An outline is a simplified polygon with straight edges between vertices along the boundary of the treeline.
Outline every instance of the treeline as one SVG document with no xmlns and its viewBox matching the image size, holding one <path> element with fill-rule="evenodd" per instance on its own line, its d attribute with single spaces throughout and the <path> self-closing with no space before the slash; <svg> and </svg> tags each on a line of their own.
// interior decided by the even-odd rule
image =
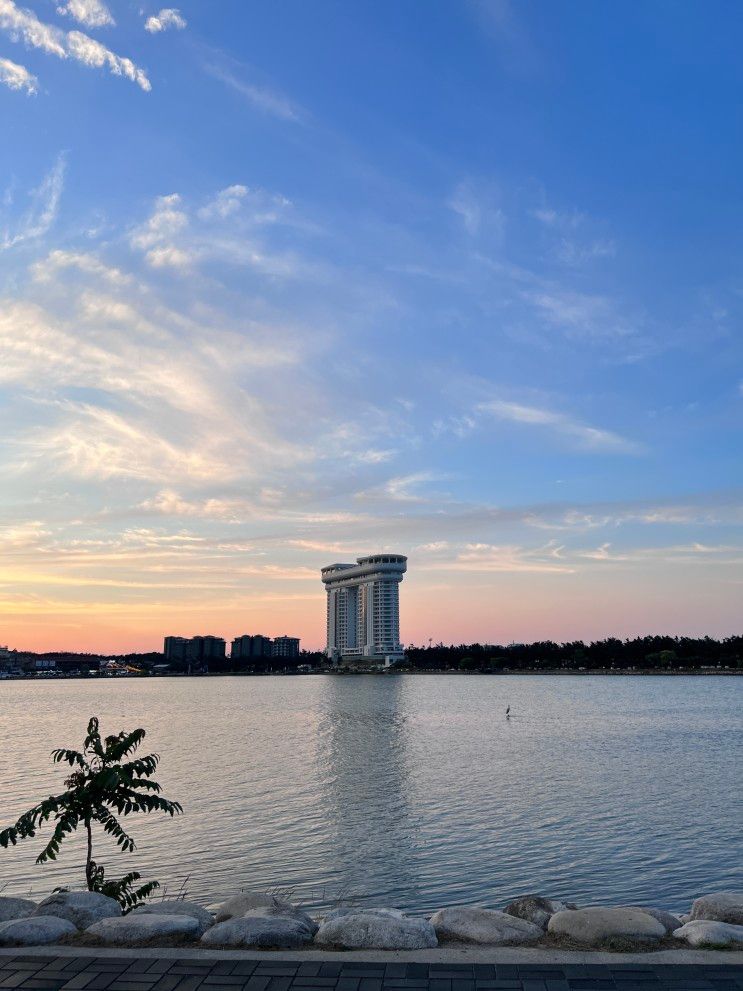
<svg viewBox="0 0 743 991">
<path fill-rule="evenodd" d="M 406 659 L 411 667 L 424 670 L 518 671 L 529 670 L 666 670 L 716 668 L 743 668 L 743 636 L 734 636 L 722 639 L 661 636 L 647 636 L 624 640 L 613 638 L 586 643 L 582 641 L 560 643 L 541 641 L 530 644 L 510 644 L 506 646 L 475 644 L 445 645 L 441 643 L 427 647 L 409 647 L 406 651 Z"/>
</svg>

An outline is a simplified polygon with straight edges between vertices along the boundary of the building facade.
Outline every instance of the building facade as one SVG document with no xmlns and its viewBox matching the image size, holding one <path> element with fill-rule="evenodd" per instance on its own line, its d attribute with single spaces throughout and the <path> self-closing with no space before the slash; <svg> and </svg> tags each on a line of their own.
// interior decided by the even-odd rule
<svg viewBox="0 0 743 991">
<path fill-rule="evenodd" d="M 164 638 L 164 655 L 167 662 L 176 664 L 203 667 L 208 667 L 210 661 L 219 661 L 225 659 L 225 641 L 221 638 L 207 635 L 188 638 L 170 636 Z"/>
<path fill-rule="evenodd" d="M 333 663 L 343 662 L 370 663 L 389 665 L 403 660 L 404 653 L 399 634 L 399 586 L 407 567 L 407 557 L 388 553 L 357 558 L 356 564 L 336 563 L 321 569 L 321 578 L 327 590 L 327 640 L 326 653 Z"/>
<path fill-rule="evenodd" d="M 231 658 L 235 660 L 249 661 L 254 658 L 265 658 L 273 656 L 273 645 L 270 638 L 259 635 L 242 635 L 232 640 Z"/>
<path fill-rule="evenodd" d="M 274 657 L 285 658 L 298 658 L 300 653 L 300 639 L 284 635 L 274 638 L 272 652 Z"/>
</svg>

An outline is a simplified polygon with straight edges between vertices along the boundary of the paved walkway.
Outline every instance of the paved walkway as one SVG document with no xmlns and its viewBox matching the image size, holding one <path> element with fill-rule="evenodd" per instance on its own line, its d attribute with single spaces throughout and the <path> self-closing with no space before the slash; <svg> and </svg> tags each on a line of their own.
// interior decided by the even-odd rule
<svg viewBox="0 0 743 991">
<path fill-rule="evenodd" d="M 304 962 L 296 960 L 261 959 L 219 960 L 213 959 L 98 956 L 42 956 L 20 953 L 16 956 L 0 956 L 0 989 L 38 991 L 235 991 L 743 991 L 743 965 L 732 964 L 552 964 L 466 964 L 398 962 Z"/>
</svg>

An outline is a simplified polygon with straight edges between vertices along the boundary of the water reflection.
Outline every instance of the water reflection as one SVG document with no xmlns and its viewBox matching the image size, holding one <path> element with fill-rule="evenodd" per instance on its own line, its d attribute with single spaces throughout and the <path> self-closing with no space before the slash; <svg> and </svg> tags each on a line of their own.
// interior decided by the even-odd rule
<svg viewBox="0 0 743 991">
<path fill-rule="evenodd" d="M 414 832 L 410 804 L 412 785 L 409 778 L 408 735 L 407 718 L 403 710 L 403 686 L 401 678 L 390 676 L 372 679 L 355 677 L 326 679 L 326 689 L 320 701 L 318 776 L 327 817 L 341 897 L 352 897 L 368 904 L 374 902 L 415 903 L 419 893 L 416 881 Z"/>
</svg>

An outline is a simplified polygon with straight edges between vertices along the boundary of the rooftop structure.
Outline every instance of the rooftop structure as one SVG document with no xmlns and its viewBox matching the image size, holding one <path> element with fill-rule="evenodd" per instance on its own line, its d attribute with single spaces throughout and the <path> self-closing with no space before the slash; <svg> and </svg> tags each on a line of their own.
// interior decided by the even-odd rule
<svg viewBox="0 0 743 991">
<path fill-rule="evenodd" d="M 333 662 L 377 663 L 388 666 L 403 659 L 404 653 L 399 634 L 399 585 L 407 568 L 407 557 L 397 554 L 377 554 L 358 558 L 355 564 L 337 563 L 326 566 L 321 571 L 321 578 L 327 590 L 327 640 L 326 653 Z"/>
</svg>

